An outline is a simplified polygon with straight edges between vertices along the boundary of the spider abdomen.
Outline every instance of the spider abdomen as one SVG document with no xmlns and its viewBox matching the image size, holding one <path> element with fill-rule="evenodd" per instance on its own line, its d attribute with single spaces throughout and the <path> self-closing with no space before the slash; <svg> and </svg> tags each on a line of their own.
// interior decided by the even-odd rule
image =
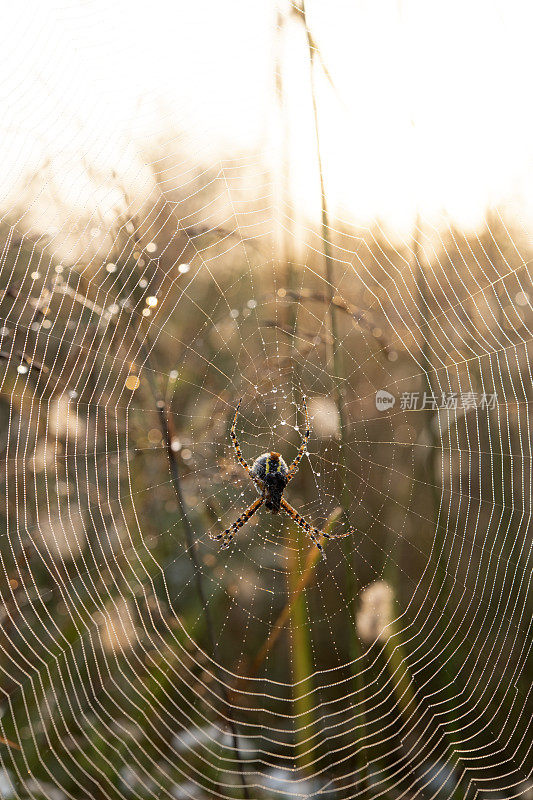
<svg viewBox="0 0 533 800">
<path fill-rule="evenodd" d="M 267 476 L 274 476 L 278 475 L 282 477 L 286 477 L 288 470 L 287 464 L 279 453 L 273 452 L 267 452 L 258 457 L 254 462 L 252 469 L 252 474 L 257 478 L 264 481 Z"/>
<path fill-rule="evenodd" d="M 283 492 L 287 483 L 287 478 L 288 468 L 284 460 L 279 453 L 273 452 L 261 454 L 255 461 L 252 468 L 252 474 L 259 482 L 263 490 L 263 495 L 265 499 L 265 506 L 272 513 L 278 513 L 280 509 L 280 505 Z"/>
</svg>

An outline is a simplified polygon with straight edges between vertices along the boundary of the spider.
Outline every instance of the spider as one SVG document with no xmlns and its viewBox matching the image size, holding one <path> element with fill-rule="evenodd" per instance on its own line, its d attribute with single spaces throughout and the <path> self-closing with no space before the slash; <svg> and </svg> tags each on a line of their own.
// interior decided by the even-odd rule
<svg viewBox="0 0 533 800">
<path fill-rule="evenodd" d="M 293 519 L 306 532 L 325 559 L 325 553 L 319 538 L 343 538 L 354 532 L 350 527 L 347 532 L 335 535 L 321 531 L 308 523 L 282 496 L 287 485 L 297 473 L 299 465 L 306 451 L 310 433 L 310 424 L 305 396 L 303 402 L 306 424 L 305 433 L 296 457 L 288 467 L 281 454 L 273 451 L 261 454 L 254 462 L 251 468 L 243 457 L 236 433 L 236 425 L 242 398 L 238 402 L 230 432 L 232 443 L 238 462 L 245 469 L 260 495 L 238 518 L 230 527 L 222 533 L 210 536 L 216 540 L 222 540 L 222 549 L 228 548 L 237 532 L 263 504 L 273 514 L 277 514 L 281 510 Z"/>
</svg>

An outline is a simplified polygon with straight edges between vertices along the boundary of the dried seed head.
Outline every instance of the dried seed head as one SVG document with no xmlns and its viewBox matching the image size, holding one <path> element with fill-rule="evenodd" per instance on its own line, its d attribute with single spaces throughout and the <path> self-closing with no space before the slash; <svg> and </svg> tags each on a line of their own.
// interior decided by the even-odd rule
<svg viewBox="0 0 533 800">
<path fill-rule="evenodd" d="M 356 618 L 357 631 L 363 641 L 371 643 L 378 639 L 385 642 L 391 632 L 387 628 L 393 618 L 393 605 L 394 595 L 391 585 L 384 581 L 376 581 L 364 589 L 360 594 L 361 606 Z"/>
<path fill-rule="evenodd" d="M 308 408 L 312 421 L 313 432 L 320 438 L 329 438 L 333 437 L 338 438 L 340 435 L 340 423 L 338 410 L 334 400 L 326 396 L 315 396 L 308 401 Z"/>
</svg>

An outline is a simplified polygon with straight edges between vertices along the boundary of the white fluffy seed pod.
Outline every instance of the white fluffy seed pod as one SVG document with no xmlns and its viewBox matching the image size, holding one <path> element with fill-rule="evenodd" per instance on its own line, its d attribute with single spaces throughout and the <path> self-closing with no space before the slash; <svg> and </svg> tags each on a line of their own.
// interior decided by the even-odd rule
<svg viewBox="0 0 533 800">
<path fill-rule="evenodd" d="M 340 423 L 338 410 L 334 400 L 326 396 L 315 396 L 310 399 L 308 403 L 309 414 L 312 420 L 312 428 L 314 433 L 321 438 L 338 438 L 340 435 Z"/>
<path fill-rule="evenodd" d="M 378 639 L 385 642 L 391 631 L 386 629 L 393 618 L 393 606 L 394 596 L 392 588 L 387 582 L 379 580 L 371 584 L 362 591 L 360 597 L 360 608 L 356 617 L 357 632 L 363 641 L 371 643 Z"/>
</svg>

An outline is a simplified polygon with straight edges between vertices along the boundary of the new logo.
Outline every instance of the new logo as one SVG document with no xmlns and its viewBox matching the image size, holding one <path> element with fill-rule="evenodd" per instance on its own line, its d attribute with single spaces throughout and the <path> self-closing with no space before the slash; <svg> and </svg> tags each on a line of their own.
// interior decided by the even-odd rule
<svg viewBox="0 0 533 800">
<path fill-rule="evenodd" d="M 385 390 L 379 390 L 376 394 L 375 398 L 375 402 L 377 410 L 382 411 L 386 411 L 390 409 L 394 406 L 396 399 L 394 395 L 390 393 Z"/>
</svg>

